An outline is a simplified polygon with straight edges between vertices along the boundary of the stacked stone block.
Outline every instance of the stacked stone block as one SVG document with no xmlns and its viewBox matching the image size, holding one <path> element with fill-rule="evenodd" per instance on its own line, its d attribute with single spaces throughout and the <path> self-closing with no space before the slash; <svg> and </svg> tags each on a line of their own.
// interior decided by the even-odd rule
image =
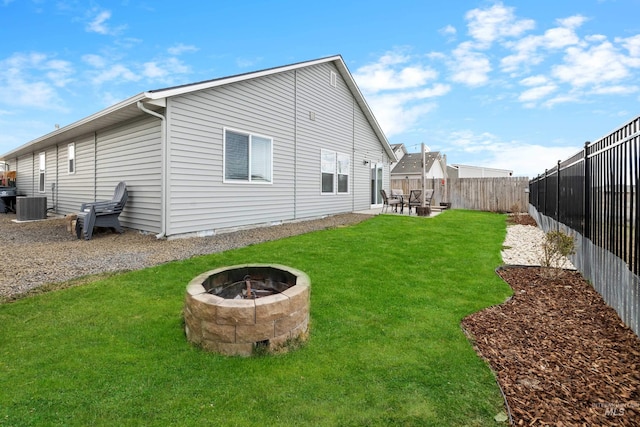
<svg viewBox="0 0 640 427">
<path fill-rule="evenodd" d="M 307 275 L 301 271 L 280 265 L 255 264 L 227 267 L 206 272 L 193 279 L 187 287 L 185 299 L 184 315 L 186 336 L 189 341 L 207 350 L 225 355 L 250 356 L 256 347 L 261 345 L 271 352 L 287 350 L 287 344 L 293 340 L 306 340 L 308 333 L 309 325 L 310 281 Z M 226 299 L 208 293 L 204 285 L 210 277 L 231 269 L 254 267 L 267 267 L 287 271 L 296 277 L 295 284 L 280 293 L 256 299 Z"/>
</svg>

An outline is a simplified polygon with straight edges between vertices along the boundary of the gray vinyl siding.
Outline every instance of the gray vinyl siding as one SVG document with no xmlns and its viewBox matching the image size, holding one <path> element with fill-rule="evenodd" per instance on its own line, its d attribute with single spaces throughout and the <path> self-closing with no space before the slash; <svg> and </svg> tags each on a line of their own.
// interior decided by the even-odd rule
<svg viewBox="0 0 640 427">
<path fill-rule="evenodd" d="M 121 181 L 126 181 L 129 197 L 124 210 L 120 217 L 120 221 L 123 226 L 150 232 L 160 232 L 161 214 L 161 123 L 159 119 L 150 116 L 128 122 L 97 132 L 95 170 L 95 200 L 108 200 L 112 198 L 115 187 Z"/>
<path fill-rule="evenodd" d="M 370 208 L 371 204 L 371 163 L 383 163 L 383 187 L 389 191 L 390 181 L 390 158 L 378 141 L 366 118 L 360 109 L 356 109 L 354 116 L 354 135 L 355 141 L 354 166 L 355 170 L 354 185 L 356 189 L 354 197 L 354 210 L 365 210 Z M 366 160 L 368 165 L 363 165 Z"/>
<path fill-rule="evenodd" d="M 167 112 L 170 166 L 168 235 L 198 232 L 308 218 L 370 208 L 369 167 L 364 165 L 364 159 L 388 162 L 388 157 L 348 88 L 333 64 L 320 65 L 262 77 L 168 99 Z M 225 128 L 273 138 L 273 184 L 223 183 L 223 137 Z M 349 193 L 326 195 L 321 194 L 320 152 L 323 148 L 350 156 L 351 165 Z M 337 74 L 337 87 L 330 85 L 331 70 Z"/>
<path fill-rule="evenodd" d="M 161 126 L 159 118 L 146 117 L 123 123 L 71 141 L 66 141 L 40 151 L 33 152 L 14 161 L 17 178 L 18 191 L 25 196 L 47 196 L 47 206 L 55 209 L 56 214 L 77 213 L 82 203 L 100 200 L 110 200 L 119 181 L 126 181 L 129 193 L 127 204 L 119 219 L 123 226 L 150 232 L 159 232 L 161 228 Z M 38 192 L 39 174 L 39 155 L 43 150 L 46 156 L 45 193 Z M 75 173 L 68 173 L 68 143 L 75 143 Z M 55 193 L 52 192 L 52 184 L 55 184 Z"/>
<path fill-rule="evenodd" d="M 53 146 L 41 151 L 45 153 L 45 175 L 44 192 L 40 192 L 38 188 L 39 176 L 39 165 L 37 162 L 34 171 L 34 178 L 36 185 L 37 196 L 47 196 L 47 208 L 52 208 L 55 199 L 54 194 L 56 190 L 58 169 L 57 164 L 58 151 L 56 146 Z"/>
<path fill-rule="evenodd" d="M 37 187 L 34 190 L 34 154 L 32 153 L 27 155 L 19 157 L 17 160 L 16 172 L 16 186 L 19 195 L 30 196 L 36 195 Z M 37 161 L 36 157 L 35 161 Z"/>
<path fill-rule="evenodd" d="M 237 227 L 255 224 L 275 222 L 294 217 L 293 159 L 294 137 L 294 72 L 286 72 L 215 88 L 169 99 L 168 112 L 170 143 L 169 215 L 170 221 L 167 231 L 168 235 Z M 272 138 L 273 162 L 272 183 L 245 183 L 223 182 L 223 136 L 225 128 Z"/>
<path fill-rule="evenodd" d="M 296 211 L 301 218 L 352 211 L 352 182 L 350 182 L 350 194 L 321 194 L 320 150 L 328 150 L 349 155 L 351 159 L 351 165 L 353 169 L 353 107 L 354 101 L 349 90 L 332 64 L 324 64 L 298 70 L 298 95 L 297 112 L 298 122 L 297 181 L 298 193 Z M 331 86 L 330 81 L 331 70 L 338 75 L 336 87 Z M 310 119 L 310 114 L 315 115 L 315 120 Z"/>
<path fill-rule="evenodd" d="M 65 143 L 59 144 L 58 149 L 58 161 L 59 165 L 58 178 L 58 186 L 56 206 L 56 212 L 60 214 L 66 214 L 78 212 L 81 204 L 93 200 L 95 196 L 95 134 L 91 134 Z M 68 171 L 68 143 L 75 143 L 75 173 L 71 174 Z"/>
</svg>

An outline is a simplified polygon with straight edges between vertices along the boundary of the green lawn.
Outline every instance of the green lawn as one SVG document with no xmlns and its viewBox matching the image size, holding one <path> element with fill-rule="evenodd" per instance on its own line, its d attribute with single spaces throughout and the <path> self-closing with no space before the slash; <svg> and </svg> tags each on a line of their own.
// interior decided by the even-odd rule
<svg viewBox="0 0 640 427">
<path fill-rule="evenodd" d="M 495 424 L 493 417 L 502 410 L 502 396 L 488 367 L 475 353 L 459 326 L 462 318 L 485 307 L 505 301 L 511 290 L 493 271 L 501 263 L 500 251 L 506 232 L 504 215 L 466 211 L 447 211 L 434 218 L 381 215 L 354 226 L 331 229 L 114 276 L 82 286 L 47 293 L 0 305 L 0 426 L 99 425 L 110 426 L 227 425 L 385 426 L 389 425 L 480 426 Z M 219 266 L 253 262 L 280 263 L 304 270 L 312 282 L 310 339 L 302 348 L 285 355 L 244 358 L 218 356 L 193 347 L 184 337 L 181 312 L 186 284 L 196 275 Z"/>
</svg>

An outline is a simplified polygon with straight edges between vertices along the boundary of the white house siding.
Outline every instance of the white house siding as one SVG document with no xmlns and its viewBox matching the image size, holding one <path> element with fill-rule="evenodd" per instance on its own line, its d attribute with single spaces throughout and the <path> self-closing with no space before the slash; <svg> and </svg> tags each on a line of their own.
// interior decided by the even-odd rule
<svg viewBox="0 0 640 427">
<path fill-rule="evenodd" d="M 166 233 L 170 235 L 245 226 L 294 218 L 293 158 L 294 134 L 294 72 L 286 72 L 170 98 L 167 107 L 170 167 L 169 182 L 169 222 Z M 224 127 L 273 138 L 273 180 L 272 184 L 254 183 L 223 183 L 223 131 Z"/>
<path fill-rule="evenodd" d="M 108 200 L 112 198 L 116 185 L 121 181 L 126 181 L 129 197 L 120 219 L 123 226 L 150 232 L 160 232 L 161 204 L 161 121 L 149 115 L 143 118 L 128 122 L 102 130 L 97 133 L 95 171 L 95 199 L 100 200 Z"/>
<path fill-rule="evenodd" d="M 78 211 L 82 203 L 95 200 L 95 134 L 90 134 L 58 145 L 58 178 L 56 208 L 56 212 L 61 214 L 74 213 Z M 68 168 L 68 143 L 75 143 L 75 173 L 69 175 Z"/>
</svg>

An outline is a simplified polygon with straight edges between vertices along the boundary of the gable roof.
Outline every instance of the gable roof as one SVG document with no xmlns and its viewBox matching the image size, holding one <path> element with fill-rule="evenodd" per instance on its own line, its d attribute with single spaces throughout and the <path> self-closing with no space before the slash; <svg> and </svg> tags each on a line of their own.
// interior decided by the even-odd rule
<svg viewBox="0 0 640 427">
<path fill-rule="evenodd" d="M 146 114 L 139 109 L 138 103 L 145 103 L 147 108 L 158 110 L 166 105 L 166 98 L 179 95 L 270 75 L 298 69 L 319 64 L 331 62 L 335 65 L 351 92 L 377 137 L 392 160 L 396 158 L 388 141 L 347 67 L 341 55 L 337 55 L 328 57 L 277 67 L 199 82 L 143 92 L 82 119 L 29 142 L 1 156 L 4 160 L 32 152 L 94 132 L 111 125 Z"/>
<path fill-rule="evenodd" d="M 422 174 L 422 153 L 410 153 L 403 156 L 391 171 L 391 174 Z M 428 173 L 435 162 L 440 156 L 440 152 L 425 152 L 425 160 L 426 164 L 425 171 Z"/>
</svg>

